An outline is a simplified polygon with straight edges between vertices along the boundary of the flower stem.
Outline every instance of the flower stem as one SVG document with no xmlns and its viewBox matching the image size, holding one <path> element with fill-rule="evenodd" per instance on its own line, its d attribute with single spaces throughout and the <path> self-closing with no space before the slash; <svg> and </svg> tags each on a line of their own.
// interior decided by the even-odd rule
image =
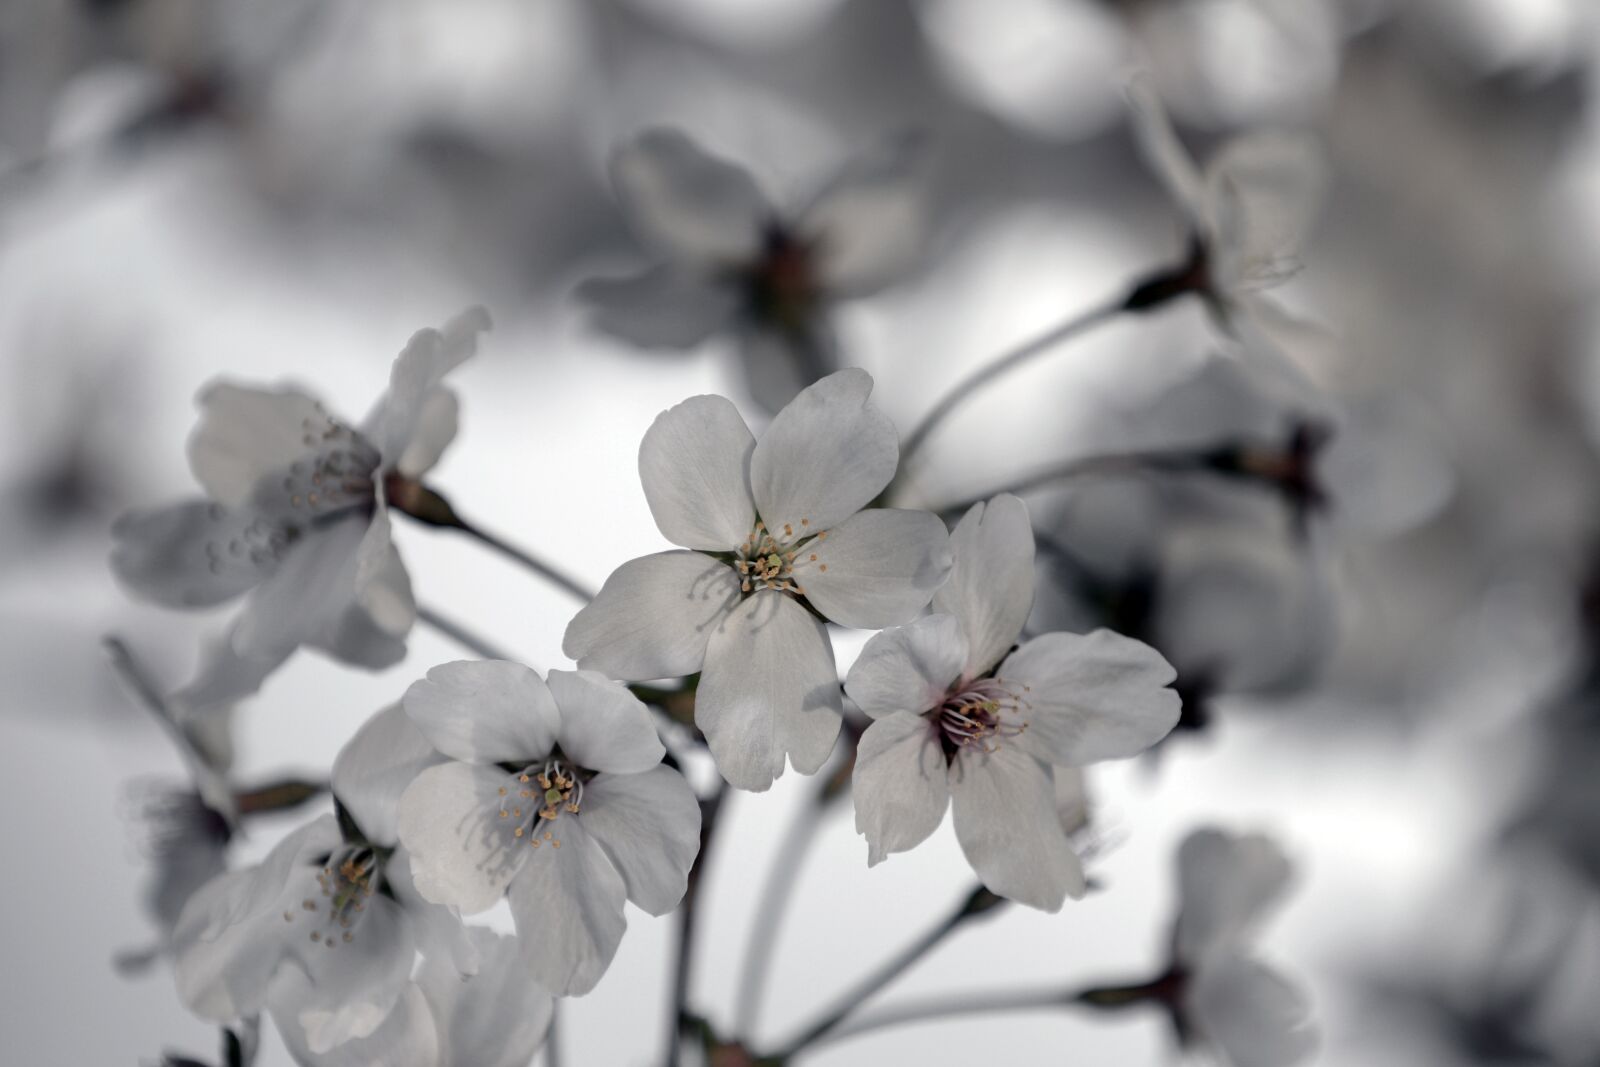
<svg viewBox="0 0 1600 1067">
<path fill-rule="evenodd" d="M 786 907 L 798 880 L 798 874 L 821 821 L 821 816 L 832 798 L 826 790 L 830 778 L 818 774 L 812 781 L 816 787 L 802 799 L 783 835 L 757 905 L 757 911 L 747 940 L 734 1014 L 734 1034 L 747 1043 L 752 1039 L 770 971 L 771 959 Z"/>
<path fill-rule="evenodd" d="M 1056 1009 L 1067 1006 L 1071 1001 L 1071 995 L 1059 989 L 1014 989 L 988 992 L 962 993 L 916 1001 L 865 1015 L 818 1038 L 816 1044 L 829 1044 L 882 1030 L 930 1019 L 945 1019 L 964 1015 L 1009 1013 Z"/>
<path fill-rule="evenodd" d="M 495 660 L 515 660 L 515 658 L 462 625 L 427 606 L 418 604 L 416 619 L 481 658 Z"/>
<path fill-rule="evenodd" d="M 1131 473 L 1144 470 L 1198 470 L 1205 466 L 1208 458 L 1206 453 L 1188 449 L 1176 449 L 1110 454 L 1078 458 L 1056 464 L 1005 484 L 959 500 L 928 509 L 939 515 L 959 515 L 975 504 L 1003 493 L 1021 494 L 1056 482 L 1086 475 L 1114 473 Z"/>
<path fill-rule="evenodd" d="M 907 436 L 900 450 L 900 469 L 902 473 L 911 469 L 911 461 L 933 431 L 964 402 L 985 386 L 1069 339 L 1115 318 L 1127 309 L 1128 297 L 1123 295 L 1093 307 L 1052 328 L 972 372 L 947 391 Z"/>
<path fill-rule="evenodd" d="M 685 894 L 678 908 L 678 939 L 674 969 L 673 1002 L 669 1025 L 669 1040 L 666 1059 L 667 1067 L 681 1067 L 683 1035 L 698 1022 L 689 1009 L 689 998 L 693 975 L 693 941 L 700 900 L 700 882 L 712 843 L 718 815 L 726 794 L 726 783 L 719 777 L 713 793 L 700 801 L 701 813 L 700 846 L 696 859 L 689 872 Z"/>
<path fill-rule="evenodd" d="M 596 593 L 560 570 L 518 547 L 462 518 L 442 494 L 418 482 L 392 475 L 385 484 L 387 497 L 391 508 L 424 524 L 459 531 L 497 551 L 586 603 L 593 600 Z"/>
<path fill-rule="evenodd" d="M 560 1031 L 559 1020 L 561 1008 L 561 998 L 556 998 L 553 1002 L 550 1022 L 546 1034 L 544 1045 L 544 1067 L 561 1067 L 562 1061 L 560 1046 Z"/>
<path fill-rule="evenodd" d="M 798 1036 L 769 1058 L 781 1063 L 817 1042 L 834 1029 L 861 1003 L 875 994 L 916 963 L 968 920 L 1006 902 L 980 886 L 969 895 L 960 906 L 938 924 L 835 1000 L 833 1007 Z"/>
</svg>

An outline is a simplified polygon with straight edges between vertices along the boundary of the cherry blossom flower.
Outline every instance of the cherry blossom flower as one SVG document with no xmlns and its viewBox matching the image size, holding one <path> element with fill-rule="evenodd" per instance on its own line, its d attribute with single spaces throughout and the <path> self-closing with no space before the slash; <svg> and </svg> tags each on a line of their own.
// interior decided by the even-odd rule
<svg viewBox="0 0 1600 1067">
<path fill-rule="evenodd" d="M 800 774 L 816 773 L 832 751 L 843 710 L 833 653 L 823 620 L 863 629 L 903 623 L 925 607 L 951 566 L 945 528 L 935 516 L 919 511 L 863 508 L 886 486 L 895 471 L 898 449 L 894 427 L 868 399 L 873 383 L 865 372 L 853 369 L 836 373 L 807 388 L 777 415 L 758 442 L 726 398 L 695 396 L 658 416 L 639 450 L 641 478 L 657 527 L 681 549 L 643 557 L 621 565 L 567 628 L 563 648 L 582 667 L 634 681 L 701 673 L 694 716 L 725 779 L 739 788 L 763 791 L 783 772 L 786 756 Z"/>
<path fill-rule="evenodd" d="M 1175 672 L 1152 648 L 1109 631 L 1044 634 L 1015 647 L 1033 600 L 1033 541 L 1026 506 L 1015 496 L 1003 495 L 969 510 L 951 537 L 955 563 L 948 583 L 933 596 L 934 613 L 906 626 L 882 632 L 868 642 L 846 679 L 846 691 L 873 721 L 861 739 L 853 779 L 857 828 L 868 840 L 870 865 L 921 843 L 937 828 L 950 805 L 959 843 L 984 884 L 996 894 L 1052 912 L 1085 891 L 1084 871 L 1062 825 L 1053 770 L 1135 755 L 1166 736 L 1179 718 L 1179 697 L 1167 687 Z M 1064 791 L 1068 802 L 1081 783 L 1072 778 Z"/>
<path fill-rule="evenodd" d="M 463 975 L 477 970 L 477 954 L 454 910 L 423 900 L 413 884 L 410 855 L 398 843 L 397 806 L 403 787 L 440 757 L 396 706 L 374 715 L 340 753 L 331 778 L 340 813 L 321 817 L 282 840 L 260 865 L 220 876 L 191 897 L 177 923 L 175 973 L 181 997 L 197 1015 L 221 1022 L 269 1011 L 290 1016 L 312 1052 L 320 1054 L 380 1030 L 406 990 L 417 950 L 448 961 Z M 306 988 L 299 996 L 289 974 L 302 978 Z"/>
<path fill-rule="evenodd" d="M 1300 270 L 1299 250 L 1321 197 L 1322 171 L 1319 156 L 1310 140 L 1286 134 L 1260 134 L 1237 138 L 1224 145 L 1202 170 L 1179 139 L 1159 98 L 1144 77 L 1136 77 L 1128 87 L 1135 133 L 1152 168 L 1184 216 L 1191 243 L 1191 258 L 1182 271 L 1149 283 L 1153 287 L 1199 292 L 1235 342 L 1229 350 L 1296 396 L 1315 395 L 1315 386 L 1291 356 L 1321 332 L 1292 315 L 1264 291 L 1282 284 Z"/>
<path fill-rule="evenodd" d="M 350 664 L 377 669 L 400 660 L 415 613 L 409 578 L 391 539 L 386 502 L 433 466 L 456 432 L 455 397 L 440 384 L 445 374 L 471 355 L 489 319 L 483 309 L 472 309 L 438 330 L 419 330 L 394 363 L 389 388 L 358 430 L 340 421 L 298 389 L 212 384 L 200 393 L 201 420 L 188 444 L 190 466 L 207 496 L 156 510 L 127 513 L 115 523 L 112 566 L 120 581 L 137 597 L 175 608 L 205 608 L 248 595 L 224 642 L 207 655 L 195 682 L 179 698 L 192 706 L 208 706 L 249 694 L 300 645 L 310 646 Z"/>
<path fill-rule="evenodd" d="M 1169 1001 L 1177 1029 L 1185 1043 L 1203 1044 L 1219 1052 L 1233 1067 L 1285 1067 L 1306 1061 L 1317 1043 L 1304 993 L 1252 955 L 1249 942 L 1268 911 L 1280 901 L 1291 875 L 1288 861 L 1276 844 L 1262 835 L 1232 835 L 1208 827 L 1191 833 L 1180 846 L 1178 857 L 1180 909 L 1173 935 L 1173 961 L 1165 982 L 1177 986 L 1176 998 Z"/>
<path fill-rule="evenodd" d="M 621 685 L 591 671 L 550 671 L 546 680 L 522 664 L 489 660 L 443 664 L 407 690 L 403 706 L 415 725 L 448 760 L 422 772 L 405 791 L 400 804 L 399 836 L 415 857 L 417 889 L 428 899 L 476 914 L 508 895 L 528 968 L 542 987 L 558 996 L 590 992 L 607 969 L 625 931 L 624 900 L 630 900 L 654 916 L 678 906 L 699 847 L 700 806 L 679 771 L 660 764 L 665 752 L 645 706 Z"/>
<path fill-rule="evenodd" d="M 748 171 L 707 153 L 680 130 L 658 127 L 642 132 L 619 148 L 612 161 L 613 184 L 642 239 L 662 256 L 664 261 L 631 278 L 587 280 L 578 291 L 600 329 L 647 348 L 688 349 L 720 330 L 732 330 L 740 336 L 748 387 L 754 400 L 769 411 L 777 411 L 807 385 L 838 368 L 839 360 L 826 312 L 832 302 L 871 295 L 907 274 L 921 246 L 922 221 L 916 174 L 922 155 L 908 139 L 891 141 L 847 164 L 804 208 L 788 218 L 775 211 Z"/>
<path fill-rule="evenodd" d="M 526 981 L 517 940 L 478 926 L 467 930 L 480 963 L 476 974 L 465 979 L 442 957 L 428 956 L 415 980 L 407 987 L 382 1025 L 369 1036 L 352 1040 L 323 1053 L 313 1052 L 295 1013 L 281 1011 L 274 1016 L 285 1043 L 297 1063 L 313 1067 L 525 1067 L 543 1043 L 553 1014 L 553 999 Z M 280 998 L 287 1003 L 310 1002 L 316 993 L 302 974 L 291 972 L 284 978 Z"/>
</svg>

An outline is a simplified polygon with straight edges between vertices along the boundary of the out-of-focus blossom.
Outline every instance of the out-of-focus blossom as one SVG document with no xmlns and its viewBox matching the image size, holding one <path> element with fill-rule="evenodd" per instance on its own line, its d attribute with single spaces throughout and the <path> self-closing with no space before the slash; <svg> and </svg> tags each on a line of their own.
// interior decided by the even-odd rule
<svg viewBox="0 0 1600 1067">
<path fill-rule="evenodd" d="M 947 533 L 937 518 L 922 511 L 865 508 L 892 479 L 899 453 L 894 427 L 869 400 L 872 377 L 855 369 L 840 371 L 809 387 L 778 414 L 758 443 L 731 402 L 716 396 L 693 397 L 659 416 L 640 445 L 641 478 L 657 527 L 682 550 L 642 557 L 620 566 L 566 630 L 563 649 L 582 666 L 633 681 L 701 673 L 694 714 L 723 776 L 738 788 L 763 791 L 783 772 L 786 754 L 799 773 L 815 773 L 829 756 L 839 729 L 842 702 L 832 647 L 822 620 L 864 629 L 904 623 L 924 607 L 950 571 Z"/>
<path fill-rule="evenodd" d="M 909 138 L 889 142 L 847 164 L 805 207 L 789 216 L 773 208 L 748 171 L 709 154 L 679 130 L 660 128 L 645 131 L 618 149 L 612 163 L 613 185 L 642 240 L 663 259 L 642 274 L 620 279 L 590 279 L 577 289 L 600 329 L 648 348 L 688 349 L 723 329 L 740 337 L 748 388 L 756 403 L 775 412 L 802 390 L 841 365 L 827 311 L 833 302 L 871 295 L 905 276 L 918 256 L 923 230 L 917 172 L 923 155 Z"/>
<path fill-rule="evenodd" d="M 417 950 L 447 960 L 462 975 L 477 970 L 477 954 L 454 910 L 422 899 L 413 883 L 410 855 L 398 843 L 397 806 L 403 785 L 440 758 L 398 707 L 375 715 L 341 752 L 332 776 L 339 817 L 323 816 L 281 841 L 260 865 L 223 875 L 199 891 L 184 909 L 175 932 L 177 985 L 185 1002 L 200 1016 L 223 1022 L 269 1010 L 304 1031 L 306 1046 L 317 1055 L 380 1030 L 405 996 Z"/>
<path fill-rule="evenodd" d="M 624 899 L 658 916 L 678 905 L 699 848 L 700 809 L 693 792 L 678 770 L 660 764 L 665 752 L 644 705 L 621 685 L 591 671 L 550 671 L 547 682 L 526 666 L 504 661 L 445 663 L 406 691 L 405 712 L 448 761 L 424 771 L 406 789 L 400 803 L 399 836 L 416 857 L 417 887 L 428 899 L 475 914 L 508 895 L 527 966 L 540 986 L 557 995 L 580 995 L 593 989 L 611 962 L 626 927 Z"/>
<path fill-rule="evenodd" d="M 1141 985 L 1093 989 L 1081 996 L 1082 1002 L 1110 1009 L 1152 1000 L 1166 1008 L 1182 1044 L 1212 1053 L 1231 1067 L 1289 1067 L 1307 1061 L 1317 1043 L 1305 994 L 1255 957 L 1251 941 L 1269 911 L 1280 901 L 1291 874 L 1287 859 L 1271 840 L 1260 835 L 1233 835 L 1209 827 L 1192 832 L 1180 846 L 1177 867 L 1180 902 L 1168 965 L 1159 978 Z"/>
<path fill-rule="evenodd" d="M 299 646 L 311 646 L 349 664 L 378 670 L 400 660 L 415 612 L 409 577 L 391 540 L 387 503 L 433 466 L 457 429 L 457 400 L 440 384 L 445 374 L 471 355 L 489 319 L 483 309 L 472 309 L 438 330 L 420 330 L 395 361 L 388 390 L 358 430 L 334 418 L 316 400 L 293 388 L 265 389 L 218 382 L 200 394 L 201 421 L 189 442 L 189 464 L 207 496 L 168 507 L 126 514 L 114 526 L 113 570 L 133 595 L 171 607 L 200 609 L 249 594 L 225 641 L 213 648 L 181 700 L 196 707 L 217 704 L 250 693 Z"/>
<path fill-rule="evenodd" d="M 217 1067 L 253 1067 L 259 1054 L 260 1036 L 260 1017 L 251 1017 L 237 1025 L 223 1028 L 221 1032 L 219 1057 L 216 1062 Z M 170 1052 L 163 1054 L 158 1067 L 211 1067 L 208 1063 L 182 1054 Z"/>
<path fill-rule="evenodd" d="M 1154 171 L 1182 213 L 1191 243 L 1190 261 L 1165 284 L 1201 294 L 1227 331 L 1238 341 L 1231 349 L 1263 373 L 1269 373 L 1297 392 L 1315 392 L 1302 369 L 1292 361 L 1293 350 L 1312 329 L 1264 293 L 1300 270 L 1299 251 L 1322 197 L 1323 170 L 1316 146 L 1307 138 L 1283 133 L 1247 135 L 1228 142 L 1201 169 L 1179 139 L 1164 108 L 1144 76 L 1133 78 L 1128 88 L 1135 133 Z"/>
<path fill-rule="evenodd" d="M 313 1051 L 293 1012 L 278 1012 L 274 1018 L 291 1054 L 302 1067 L 475 1067 L 526 1067 L 548 1034 L 554 1000 L 527 981 L 516 939 L 477 926 L 468 931 L 480 965 L 476 974 L 466 979 L 439 956 L 427 956 L 413 984 L 407 987 L 382 1025 L 369 1036 L 352 1040 L 321 1054 Z M 291 971 L 283 981 L 282 999 L 291 1002 L 312 1002 L 316 992 L 301 974 Z"/>
<path fill-rule="evenodd" d="M 1089 635 L 1049 633 L 1015 647 L 1034 600 L 1033 539 L 1026 506 L 1014 496 L 1004 495 L 970 509 L 952 535 L 954 562 L 949 582 L 933 596 L 935 613 L 869 640 L 845 682 L 851 697 L 873 721 L 861 739 L 853 779 L 857 829 L 867 837 L 870 864 L 917 845 L 936 829 L 949 805 L 962 849 L 986 886 L 997 894 L 1052 912 L 1086 890 L 1084 874 L 1059 815 L 1052 769 L 1136 755 L 1161 739 L 1178 721 L 1179 699 L 1167 686 L 1175 673 L 1154 649 L 1103 629 Z M 1067 818 L 1079 820 L 1069 794 Z"/>
</svg>

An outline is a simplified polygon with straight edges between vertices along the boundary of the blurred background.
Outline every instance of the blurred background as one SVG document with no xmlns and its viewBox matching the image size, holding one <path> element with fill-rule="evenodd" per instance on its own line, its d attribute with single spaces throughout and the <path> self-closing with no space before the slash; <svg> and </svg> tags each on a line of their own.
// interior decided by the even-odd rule
<svg viewBox="0 0 1600 1067">
<path fill-rule="evenodd" d="M 612 193 L 605 163 L 619 138 L 668 123 L 751 169 L 779 207 L 801 205 L 849 158 L 908 131 L 927 142 L 924 251 L 901 284 L 833 310 L 842 359 L 874 373 L 877 402 L 905 429 L 968 370 L 1184 256 L 1184 222 L 1136 147 L 1122 93 L 1129 70 L 1142 68 L 1201 160 L 1236 135 L 1273 129 L 1315 137 L 1326 176 L 1295 275 L 1273 295 L 1318 329 L 1294 354 L 1340 408 L 1311 494 L 1216 472 L 1106 472 L 1029 495 L 1042 542 L 1036 629 L 1110 624 L 1156 644 L 1179 667 L 1186 726 L 1147 758 L 1091 772 L 1101 891 L 1051 917 L 1014 907 L 964 930 L 883 995 L 884 1004 L 926 993 L 1140 978 L 1162 963 L 1171 922 L 1175 844 L 1203 823 L 1272 833 L 1296 863 L 1296 888 L 1264 938 L 1264 954 L 1312 995 L 1327 1066 L 1600 1063 L 1600 407 L 1600 10 L 1589 0 L 353 0 L 0 0 L 0 832 L 8 860 L 0 887 L 0 1026 L 16 1063 L 128 1063 L 172 1048 L 210 1055 L 215 1032 L 182 1010 L 164 964 L 121 974 L 113 959 L 149 943 L 150 796 L 183 773 L 175 750 L 107 669 L 100 636 L 121 633 L 166 686 L 181 684 L 227 613 L 181 614 L 132 603 L 106 567 L 114 515 L 193 492 L 183 453 L 198 387 L 212 377 L 300 383 L 352 419 L 366 411 L 411 331 L 482 302 L 497 322 L 480 356 L 456 375 L 463 429 L 432 480 L 464 511 L 596 586 L 619 562 L 663 547 L 637 482 L 637 441 L 657 412 L 696 392 L 730 394 L 759 426 L 731 336 L 681 352 L 645 351 L 593 328 L 571 296 L 576 283 L 648 263 Z M 1187 298 L 1086 334 L 973 399 L 928 444 L 912 485 L 926 504 L 970 498 L 1061 459 L 1164 447 L 1287 441 L 1298 415 L 1215 373 L 1219 333 L 1198 300 Z M 826 816 L 782 927 L 759 1036 L 774 1043 L 952 906 L 971 878 L 950 831 L 870 872 L 846 804 Z M 369 675 L 302 652 L 235 713 L 235 771 L 245 779 L 322 775 L 354 728 L 432 665 L 465 653 L 420 625 L 402 666 Z M 1060 1012 L 943 1021 L 819 1049 L 816 1064 L 980 1062 L 1158 1064 L 1174 1057 L 1161 1015 Z M 420 602 L 468 624 L 540 669 L 566 666 L 559 643 L 574 602 L 467 541 L 406 524 L 397 535 Z M 708 870 L 694 1006 L 729 1023 L 757 885 L 806 786 L 790 774 L 769 795 L 735 795 Z M 601 987 L 564 1010 L 567 1062 L 650 1064 L 666 1027 L 672 925 L 629 908 L 630 933 Z M 248 863 L 294 821 L 256 827 L 233 855 Z M 839 634 L 842 670 L 866 635 Z M 261 1062 L 290 1062 L 271 1032 Z"/>
</svg>

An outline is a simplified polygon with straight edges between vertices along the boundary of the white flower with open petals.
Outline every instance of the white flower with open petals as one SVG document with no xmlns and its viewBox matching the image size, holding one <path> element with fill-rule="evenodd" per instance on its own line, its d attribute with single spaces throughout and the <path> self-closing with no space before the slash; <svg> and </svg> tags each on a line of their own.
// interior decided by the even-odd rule
<svg viewBox="0 0 1600 1067">
<path fill-rule="evenodd" d="M 840 728 L 842 701 L 831 643 L 822 619 L 853 627 L 874 628 L 905 622 L 922 609 L 945 579 L 950 563 L 945 526 L 933 515 L 918 511 L 864 508 L 888 483 L 897 467 L 898 445 L 893 425 L 868 399 L 873 379 L 855 369 L 835 373 L 806 389 L 777 415 L 758 443 L 730 401 L 716 396 L 696 396 L 661 414 L 643 438 L 639 463 L 644 490 L 659 530 L 682 549 L 643 557 L 621 565 L 566 629 L 563 650 L 581 666 L 632 681 L 700 674 L 694 716 L 725 779 L 739 788 L 764 791 L 784 770 L 786 754 L 798 772 L 812 774 L 826 761 Z"/>
<path fill-rule="evenodd" d="M 189 899 L 174 932 L 175 974 L 181 998 L 199 1015 L 222 1023 L 267 1010 L 289 1014 L 312 1051 L 321 1054 L 378 1031 L 403 996 L 418 949 L 448 962 L 462 975 L 477 970 L 476 952 L 455 911 L 423 899 L 412 884 L 411 859 L 397 841 L 397 806 L 402 787 L 440 757 L 396 706 L 374 716 L 339 754 L 331 784 L 341 808 L 340 817 L 323 816 L 282 840 L 260 865 L 219 876 Z M 307 980 L 302 994 L 285 999 L 284 975 L 292 970 Z"/>
<path fill-rule="evenodd" d="M 800 212 L 787 219 L 772 207 L 748 171 L 705 152 L 680 130 L 659 128 L 644 131 L 618 148 L 612 163 L 613 186 L 641 236 L 665 261 L 632 278 L 588 280 L 577 290 L 601 329 L 645 347 L 687 349 L 725 328 L 740 333 L 750 393 L 766 410 L 777 411 L 805 386 L 836 369 L 839 363 L 826 313 L 831 302 L 870 295 L 906 275 L 920 250 L 923 226 L 917 176 L 922 155 L 910 139 L 893 140 L 847 164 Z"/>
<path fill-rule="evenodd" d="M 251 692 L 300 645 L 314 647 L 350 664 L 378 669 L 400 660 L 415 613 L 409 578 L 390 537 L 386 499 L 430 469 L 456 433 L 455 397 L 439 384 L 446 373 L 474 353 L 477 334 L 489 326 L 486 312 L 473 308 L 439 330 L 420 330 L 394 362 L 389 388 L 359 430 L 335 419 L 316 400 L 296 389 L 213 384 L 200 393 L 201 421 L 189 441 L 189 464 L 207 496 L 168 507 L 122 515 L 114 528 L 113 570 L 137 597 L 172 607 L 205 608 L 249 594 L 225 641 L 206 656 L 199 678 L 181 698 L 192 706 L 216 705 Z"/>
<path fill-rule="evenodd" d="M 1305 994 L 1253 956 L 1250 943 L 1264 917 L 1281 899 L 1292 873 L 1287 859 L 1275 843 L 1262 835 L 1232 835 L 1210 827 L 1192 832 L 1180 846 L 1178 861 L 1180 909 L 1173 936 L 1173 959 L 1166 979 L 1156 984 L 1170 993 L 1170 1008 L 1184 1042 L 1201 1044 L 1219 1052 L 1232 1067 L 1288 1067 L 1306 1061 L 1317 1044 Z"/>
<path fill-rule="evenodd" d="M 857 829 L 867 837 L 871 865 L 922 842 L 939 826 L 947 806 L 953 807 L 956 834 L 977 875 L 993 893 L 1052 912 L 1085 891 L 1084 873 L 1057 810 L 1052 768 L 1134 756 L 1167 735 L 1179 718 L 1179 698 L 1169 687 L 1175 672 L 1153 648 L 1103 629 L 1087 636 L 1051 632 L 1014 647 L 1030 612 L 1033 595 L 1033 539 L 1025 504 L 1014 496 L 1002 495 L 970 509 L 950 538 L 955 560 L 949 581 L 933 598 L 934 613 L 903 627 L 882 632 L 868 642 L 846 679 L 846 691 L 873 721 L 860 741 L 853 779 Z"/>
<path fill-rule="evenodd" d="M 667 913 L 681 901 L 699 845 L 700 809 L 692 790 L 679 772 L 660 763 L 665 752 L 645 706 L 623 686 L 591 671 L 549 671 L 548 682 L 526 666 L 504 661 L 464 661 L 437 666 L 405 693 L 404 708 L 415 724 L 449 760 L 420 774 L 400 799 L 399 835 L 414 857 L 417 887 L 426 898 L 475 914 L 508 895 L 526 961 L 539 985 L 555 995 L 580 995 L 592 989 L 606 971 L 625 931 L 624 899 L 657 916 Z"/>
<path fill-rule="evenodd" d="M 1308 377 L 1290 357 L 1320 331 L 1295 317 L 1264 292 L 1288 280 L 1302 268 L 1298 254 L 1322 196 L 1323 167 L 1314 143 L 1307 137 L 1276 133 L 1238 137 L 1220 148 L 1202 171 L 1179 139 L 1164 108 L 1147 79 L 1137 76 L 1128 87 L 1134 131 L 1152 168 L 1184 216 L 1193 248 L 1184 276 L 1169 280 L 1176 290 L 1199 292 L 1238 343 L 1230 350 L 1301 395 L 1315 394 Z"/>
</svg>

